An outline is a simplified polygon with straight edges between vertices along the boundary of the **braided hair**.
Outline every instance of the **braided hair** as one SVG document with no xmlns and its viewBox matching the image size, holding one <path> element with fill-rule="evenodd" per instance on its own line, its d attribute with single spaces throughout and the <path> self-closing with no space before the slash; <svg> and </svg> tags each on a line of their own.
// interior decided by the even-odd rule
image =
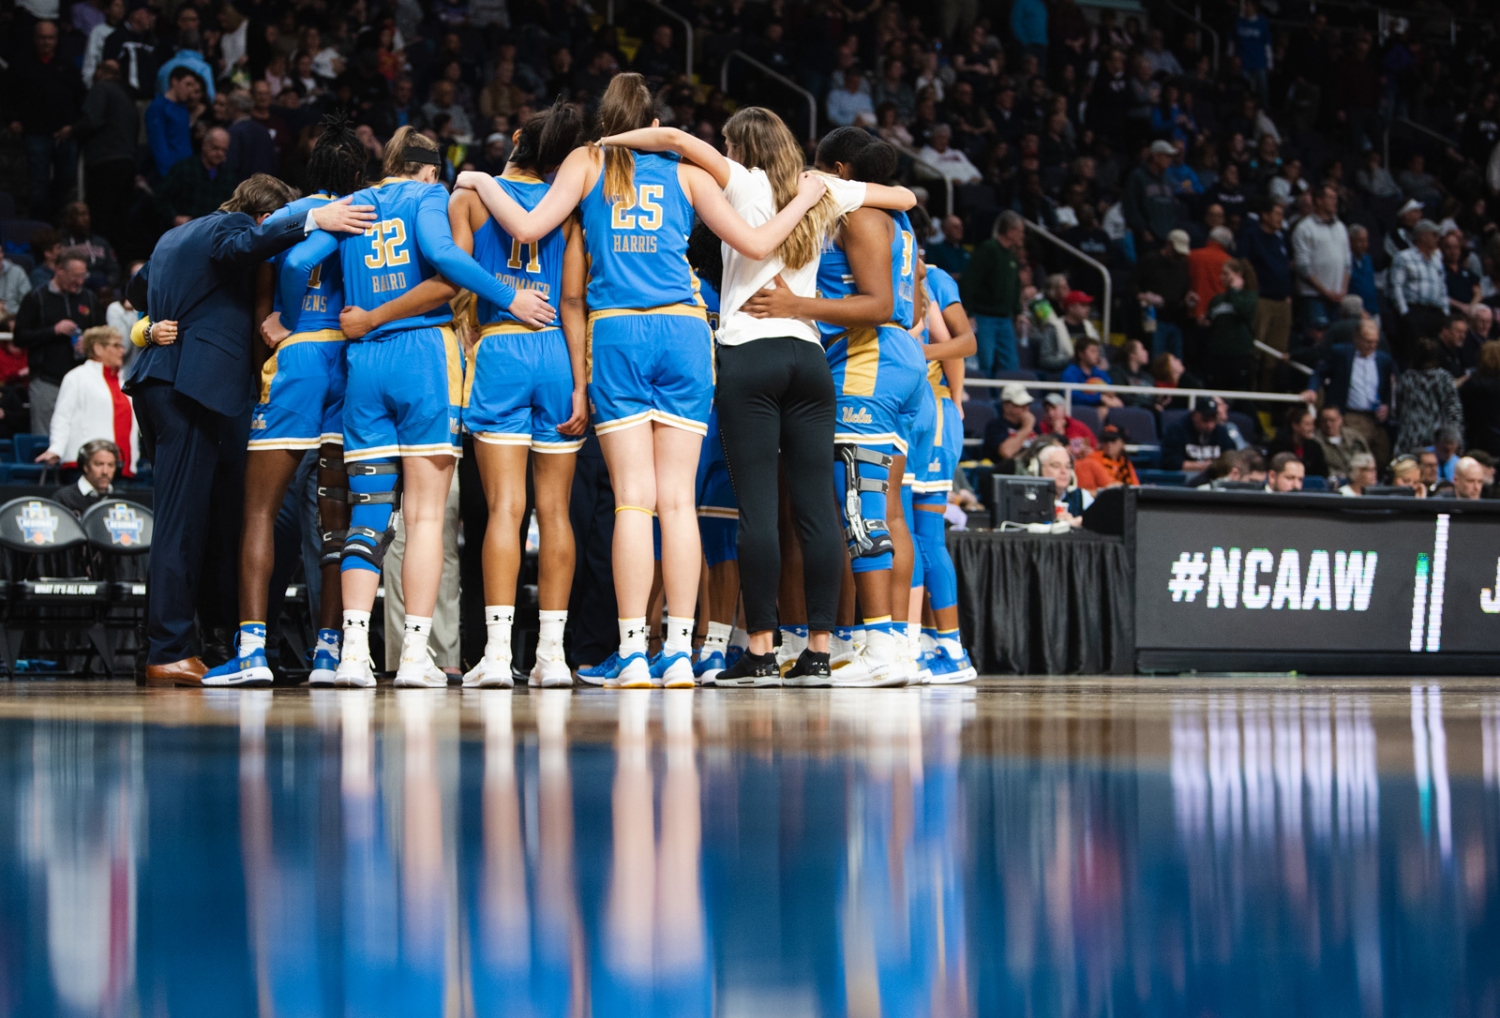
<svg viewBox="0 0 1500 1018">
<path fill-rule="evenodd" d="M 323 191 L 341 196 L 352 194 L 363 186 L 364 168 L 368 157 L 365 148 L 358 138 L 351 120 L 341 111 L 325 115 L 321 123 L 321 133 L 310 155 L 306 170 L 308 187 L 311 192 Z"/>
</svg>

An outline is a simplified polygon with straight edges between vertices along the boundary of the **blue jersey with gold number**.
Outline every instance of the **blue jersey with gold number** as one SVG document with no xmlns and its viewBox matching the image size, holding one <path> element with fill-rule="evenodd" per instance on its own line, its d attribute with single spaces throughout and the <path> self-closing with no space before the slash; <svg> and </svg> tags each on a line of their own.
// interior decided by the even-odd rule
<svg viewBox="0 0 1500 1018">
<path fill-rule="evenodd" d="M 892 322 L 900 325 L 904 329 L 910 329 L 915 322 L 914 309 L 916 258 L 915 238 L 908 216 L 904 211 L 889 211 L 895 225 L 891 243 L 893 304 Z"/>
<path fill-rule="evenodd" d="M 512 237 L 491 217 L 474 235 L 473 258 L 488 272 L 517 291 L 525 289 L 536 290 L 560 313 L 561 281 L 566 242 L 562 226 L 553 230 L 539 242 L 524 245 Z M 495 180 L 514 200 L 527 210 L 533 210 L 546 195 L 549 185 L 529 177 L 500 176 Z M 481 325 L 517 321 L 514 316 L 491 301 L 481 298 L 477 309 Z"/>
<path fill-rule="evenodd" d="M 305 287 L 295 292 L 280 285 L 280 271 L 289 253 L 284 251 L 270 260 L 278 274 L 278 284 L 274 290 L 273 309 L 278 313 L 295 305 L 301 305 L 297 326 L 298 332 L 307 333 L 340 329 L 339 315 L 344 305 L 341 262 L 336 254 L 324 259 L 313 271 Z M 333 195 L 323 192 L 295 200 L 273 214 L 269 219 L 276 219 L 285 215 L 304 221 L 309 212 L 337 198 Z"/>
<path fill-rule="evenodd" d="M 403 295 L 437 272 L 422 252 L 417 240 L 418 221 L 424 215 L 440 214 L 443 228 L 447 229 L 448 194 L 440 185 L 396 178 L 388 178 L 353 195 L 352 205 L 374 205 L 377 221 L 361 235 L 345 236 L 339 246 L 344 275 L 345 303 L 369 310 Z M 406 329 L 441 326 L 452 321 L 451 309 L 445 304 L 420 315 L 384 324 L 367 335 L 364 340 L 379 340 Z"/>
<path fill-rule="evenodd" d="M 698 280 L 687 259 L 688 239 L 694 220 L 694 210 L 678 178 L 678 160 L 674 155 L 634 152 L 633 203 L 610 202 L 604 194 L 605 172 L 601 169 L 596 185 L 583 197 L 579 207 L 589 265 L 587 302 L 590 313 L 612 309 L 642 309 L 681 304 L 703 307 Z"/>
<path fill-rule="evenodd" d="M 928 265 L 924 287 L 928 299 L 936 303 L 941 311 L 955 304 L 961 304 L 958 284 L 948 272 L 940 268 Z M 929 382 L 935 394 L 940 398 L 952 398 L 941 361 L 929 361 L 927 368 Z M 924 316 L 924 343 L 931 340 L 926 331 Z"/>
</svg>

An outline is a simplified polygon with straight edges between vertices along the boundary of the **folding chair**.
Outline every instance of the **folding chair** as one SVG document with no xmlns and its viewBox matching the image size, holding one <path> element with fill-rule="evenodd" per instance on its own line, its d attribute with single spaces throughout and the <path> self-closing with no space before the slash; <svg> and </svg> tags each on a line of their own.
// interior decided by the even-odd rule
<svg viewBox="0 0 1500 1018">
<path fill-rule="evenodd" d="M 103 621 L 110 595 L 109 585 L 89 577 L 84 549 L 87 541 L 83 528 L 67 508 L 46 498 L 19 498 L 0 506 L 0 552 L 6 592 L 3 613 L 4 639 L 0 641 L 6 673 L 13 678 L 28 636 L 39 653 L 73 656 L 81 654 L 87 659 L 97 654 L 104 663 L 106 674 L 113 676 Z M 79 632 L 86 634 L 91 649 L 74 646 Z"/>
<path fill-rule="evenodd" d="M 109 663 L 121 653 L 134 655 L 144 647 L 149 558 L 154 532 L 154 518 L 150 509 L 136 503 L 120 499 L 105 499 L 85 512 L 80 522 L 91 554 L 91 574 L 106 586 L 108 600 L 100 620 L 107 634 L 124 634 L 124 640 L 110 640 Z"/>
</svg>

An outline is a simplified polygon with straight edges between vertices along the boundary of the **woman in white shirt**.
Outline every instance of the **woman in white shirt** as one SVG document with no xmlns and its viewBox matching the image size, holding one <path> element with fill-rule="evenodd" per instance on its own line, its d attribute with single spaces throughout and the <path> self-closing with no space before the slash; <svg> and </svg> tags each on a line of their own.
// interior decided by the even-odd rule
<svg viewBox="0 0 1500 1018">
<path fill-rule="evenodd" d="M 109 326 L 88 328 L 79 341 L 87 360 L 63 377 L 51 423 L 49 448 L 38 458 L 38 462 L 73 466 L 80 448 L 87 442 L 97 439 L 110 439 L 121 451 L 119 467 L 121 476 L 132 477 L 139 458 L 139 429 L 130 399 L 121 390 L 121 365 L 124 355 L 124 343 L 120 332 Z"/>
<path fill-rule="evenodd" d="M 778 527 L 778 468 L 782 467 L 801 541 L 810 651 L 826 655 L 843 572 L 843 537 L 833 500 L 835 392 L 832 375 L 815 325 L 806 319 L 752 318 L 742 308 L 762 287 L 784 285 L 800 297 L 813 297 L 821 251 L 844 215 L 862 205 L 905 210 L 915 204 L 915 196 L 907 190 L 826 177 L 831 198 L 815 207 L 769 257 L 754 260 L 725 245 L 718 339 L 718 388 L 716 396 L 722 439 L 739 506 L 739 563 L 750 648 L 715 681 L 718 686 L 782 685 L 774 651 L 781 555 Z M 751 225 L 767 222 L 792 201 L 804 163 L 803 150 L 779 116 L 759 107 L 746 107 L 723 126 L 728 159 L 694 136 L 670 129 L 637 130 L 603 141 L 648 150 L 671 150 L 703 167 L 722 186 L 731 206 Z"/>
</svg>

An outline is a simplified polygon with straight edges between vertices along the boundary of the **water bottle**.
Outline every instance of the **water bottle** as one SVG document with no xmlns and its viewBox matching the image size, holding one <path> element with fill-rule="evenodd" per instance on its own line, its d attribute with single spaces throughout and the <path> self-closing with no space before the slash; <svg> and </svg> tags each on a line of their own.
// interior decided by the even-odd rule
<svg viewBox="0 0 1500 1018">
<path fill-rule="evenodd" d="M 1157 312 L 1154 305 L 1146 305 L 1143 317 L 1143 331 L 1148 335 L 1154 335 L 1157 330 L 1158 323 Z"/>
</svg>

